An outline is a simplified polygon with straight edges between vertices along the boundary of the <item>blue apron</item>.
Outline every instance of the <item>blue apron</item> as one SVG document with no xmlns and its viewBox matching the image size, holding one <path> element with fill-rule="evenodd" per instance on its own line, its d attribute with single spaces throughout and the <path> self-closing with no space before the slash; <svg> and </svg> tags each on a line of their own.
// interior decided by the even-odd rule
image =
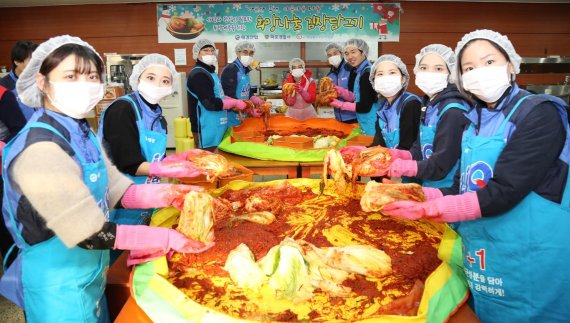
<svg viewBox="0 0 570 323">
<path fill-rule="evenodd" d="M 400 115 L 407 101 L 412 100 L 422 101 L 415 95 L 405 91 L 394 101 L 392 105 L 389 105 L 388 101 L 384 99 L 373 104 L 378 107 L 383 103 L 382 107 L 380 109 L 376 108 L 378 117 L 379 126 L 382 132 L 382 135 L 386 143 L 387 148 L 395 148 L 399 145 L 400 133 Z M 372 121 L 372 118 L 368 119 Z M 375 126 L 374 122 L 372 126 Z"/>
<path fill-rule="evenodd" d="M 439 113 L 438 108 L 439 104 L 427 108 L 425 122 L 420 123 L 420 142 L 423 161 L 430 158 L 432 154 L 433 144 L 438 123 L 441 117 L 448 110 L 452 108 L 456 108 L 465 112 L 469 109 L 462 104 L 458 103 L 450 103 L 443 108 Z M 422 186 L 439 188 L 446 187 L 451 187 L 453 184 L 454 178 L 458 165 L 458 161 L 455 165 L 446 176 L 446 177 L 440 180 L 423 180 Z"/>
<path fill-rule="evenodd" d="M 131 105 L 136 115 L 136 123 L 139 134 L 139 143 L 142 154 L 147 162 L 158 162 L 162 160 L 166 151 L 167 139 L 167 135 L 160 122 L 162 115 L 162 111 L 160 107 L 153 112 L 141 99 L 139 92 L 135 92 L 132 94 L 124 96 L 118 99 L 128 101 Z M 147 224 L 155 209 L 113 209 L 111 212 L 111 223 L 134 225 L 139 224 Z M 135 184 L 147 184 L 160 183 L 160 178 L 152 176 L 133 176 L 124 174 L 133 180 Z M 100 120 L 98 131 L 98 138 L 105 146 L 103 135 L 103 124 L 105 111 L 103 111 Z"/>
<path fill-rule="evenodd" d="M 249 73 L 246 73 L 246 70 L 239 60 L 240 59 L 236 59 L 233 63 L 238 67 L 237 79 L 237 83 L 235 97 L 237 99 L 250 99 L 250 77 Z M 240 125 L 241 123 L 239 120 L 238 113 L 232 110 L 228 110 L 228 127 L 232 127 Z"/>
<path fill-rule="evenodd" d="M 348 89 L 348 85 L 350 74 L 350 70 L 349 65 L 344 59 L 338 69 L 338 74 L 330 73 L 327 76 L 331 78 L 336 85 L 346 89 Z M 352 121 L 357 119 L 356 112 L 344 110 L 338 108 L 334 108 L 335 120 L 343 122 Z M 357 75 L 357 80 L 355 80 L 355 90 L 352 92 L 356 94 L 356 83 L 360 75 Z M 342 102 L 346 100 L 339 97 L 338 100 Z M 364 62 L 368 62 L 368 66 L 370 66 L 368 59 Z M 360 64 L 364 68 L 366 64 Z"/>
<path fill-rule="evenodd" d="M 369 112 L 365 113 L 355 113 L 359 126 L 362 131 L 364 135 L 373 136 L 375 135 L 376 130 L 375 128 L 376 114 L 378 107 L 376 104 L 373 104 Z M 357 105 L 360 101 L 360 81 L 362 73 L 370 71 L 371 65 L 368 59 L 365 59 L 357 69 L 356 72 L 357 74 L 355 78 L 353 92 L 355 96 L 355 102 Z"/>
<path fill-rule="evenodd" d="M 19 97 L 16 87 L 14 85 L 14 87 L 11 91 L 15 96 L 17 100 L 19 106 L 27 122 L 30 119 L 32 115 L 35 111 L 36 110 L 22 103 Z M 12 69 L 9 73 L 10 79 L 11 77 L 14 82 L 17 82 L 18 78 L 15 75 L 13 70 Z"/>
<path fill-rule="evenodd" d="M 218 146 L 228 128 L 228 115 L 226 110 L 216 111 L 210 111 L 205 109 L 197 95 L 187 88 L 187 90 L 197 101 L 198 106 L 197 109 L 199 133 L 198 132 L 199 138 L 200 148 L 206 148 Z M 214 83 L 214 94 L 216 98 L 224 99 L 224 97 L 219 77 L 213 72 L 211 73 L 202 67 L 196 65 L 191 72 L 191 73 L 200 68 L 210 75 Z"/>
<path fill-rule="evenodd" d="M 25 147 L 25 141 L 13 139 L 5 148 L 3 156 L 4 182 L 6 195 L 4 199 L 4 216 L 8 227 L 20 251 L 16 259 L 3 276 L 0 283 L 2 294 L 24 309 L 27 322 L 109 322 L 108 310 L 104 294 L 106 283 L 105 274 L 109 265 L 109 250 L 89 250 L 78 247 L 69 248 L 56 236 L 34 245 L 28 245 L 21 234 L 22 225 L 15 216 L 16 207 L 14 197 L 18 195 L 12 186 L 11 180 L 7 178 L 9 165 Z M 99 161 L 88 163 L 82 153 L 82 149 L 67 141 L 63 135 L 50 125 L 38 122 L 31 122 L 16 136 L 18 137 L 32 128 L 43 128 L 52 132 L 66 140 L 75 153 L 75 159 L 82 169 L 85 183 L 107 218 L 109 204 L 107 170 L 100 148 L 94 135 L 90 133 L 86 145 L 96 148 L 99 154 Z"/>
<path fill-rule="evenodd" d="M 568 274 L 570 255 L 568 251 L 570 226 L 570 178 L 567 178 L 561 204 L 550 201 L 533 192 L 529 193 L 517 206 L 501 215 L 456 223 L 456 229 L 461 236 L 463 242 L 464 268 L 473 297 L 473 309 L 482 321 L 509 322 L 557 322 L 568 321 L 570 317 L 570 280 Z M 493 169 L 506 144 L 505 128 L 510 118 L 525 100 L 536 99 L 529 95 L 518 100 L 515 106 L 493 135 L 487 136 L 476 135 L 473 124 L 464 133 L 462 145 L 460 192 L 464 193 L 478 190 L 481 185 L 480 181 L 486 183 L 493 175 Z M 567 130 L 565 147 L 559 159 L 568 164 L 568 151 L 570 139 L 566 109 L 560 105 L 556 105 Z"/>
</svg>

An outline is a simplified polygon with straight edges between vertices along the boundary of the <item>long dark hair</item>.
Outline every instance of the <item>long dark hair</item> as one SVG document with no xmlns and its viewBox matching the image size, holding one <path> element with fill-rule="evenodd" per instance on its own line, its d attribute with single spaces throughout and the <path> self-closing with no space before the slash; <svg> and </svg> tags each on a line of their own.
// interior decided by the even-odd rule
<svg viewBox="0 0 570 323">
<path fill-rule="evenodd" d="M 95 63 L 94 64 L 101 80 L 101 82 L 104 82 L 103 78 L 104 70 L 104 64 L 100 57 L 93 50 L 88 47 L 77 44 L 66 44 L 51 52 L 44 60 L 39 71 L 42 75 L 46 76 L 71 54 L 76 56 L 75 72 L 79 74 L 89 73 L 91 68 L 91 63 Z"/>
</svg>

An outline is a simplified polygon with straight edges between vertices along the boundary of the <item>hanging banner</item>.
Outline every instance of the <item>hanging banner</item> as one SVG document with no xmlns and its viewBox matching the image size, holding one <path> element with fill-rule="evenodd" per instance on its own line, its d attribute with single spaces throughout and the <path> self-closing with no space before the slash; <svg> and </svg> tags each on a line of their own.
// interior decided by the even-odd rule
<svg viewBox="0 0 570 323">
<path fill-rule="evenodd" d="M 264 42 L 318 42 L 345 41 L 350 38 L 361 38 L 369 42 L 399 41 L 400 25 L 400 3 L 277 3 L 269 4 L 242 3 L 238 4 L 157 4 L 158 32 L 158 43 L 177 43 L 194 42 L 200 39 L 208 39 L 214 42 L 224 42 L 246 40 Z"/>
</svg>

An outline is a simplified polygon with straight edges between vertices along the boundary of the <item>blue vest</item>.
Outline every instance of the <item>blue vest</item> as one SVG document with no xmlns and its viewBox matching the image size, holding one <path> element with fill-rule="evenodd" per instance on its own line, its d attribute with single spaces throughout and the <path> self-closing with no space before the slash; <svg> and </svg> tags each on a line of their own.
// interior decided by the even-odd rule
<svg viewBox="0 0 570 323">
<path fill-rule="evenodd" d="M 380 100 L 373 105 L 377 107 L 371 110 L 377 111 L 378 121 L 384 139 L 388 148 L 395 148 L 399 145 L 400 133 L 400 115 L 407 101 L 414 100 L 421 102 L 420 98 L 410 92 L 404 91 L 398 97 L 391 106 L 387 100 Z"/>
<path fill-rule="evenodd" d="M 205 108 L 196 94 L 191 91 L 188 87 L 187 90 L 197 101 L 197 117 L 198 123 L 200 148 L 205 148 L 218 146 L 228 128 L 228 115 L 226 110 L 216 111 L 210 111 Z M 224 95 L 218 75 L 213 72 L 211 73 L 202 67 L 196 65 L 189 74 L 189 78 L 193 77 L 193 73 L 203 73 L 203 71 L 210 75 L 214 83 L 214 94 L 216 98 L 224 99 Z"/>
<path fill-rule="evenodd" d="M 570 284 L 567 270 L 570 264 L 570 254 L 567 249 L 570 244 L 570 181 L 567 177 L 561 204 L 548 200 L 531 191 L 518 205 L 501 215 L 456 223 L 456 229 L 463 239 L 464 268 L 473 298 L 473 309 L 482 321 L 509 322 L 566 322 L 570 316 Z M 473 124 L 464 132 L 462 142 L 461 175 L 460 189 L 462 193 L 478 190 L 492 178 L 495 164 L 508 142 L 513 129 L 510 119 L 515 112 L 532 109 L 538 104 L 548 101 L 555 103 L 566 129 L 566 141 L 559 159 L 568 165 L 569 160 L 570 136 L 566 104 L 560 99 L 542 95 L 532 95 L 515 87 L 512 94 L 503 102 L 509 107 L 514 107 L 506 117 L 483 119 L 478 135 Z"/>
<path fill-rule="evenodd" d="M 350 74 L 350 66 L 344 59 L 338 69 L 338 74 L 332 73 L 332 72 L 327 75 L 334 81 L 335 85 L 339 86 L 343 88 L 348 89 L 348 85 Z M 351 111 L 343 110 L 338 108 L 334 108 L 335 120 L 343 122 L 351 121 L 357 118 L 356 113 Z M 369 67 L 370 65 L 369 60 L 365 60 L 361 66 L 365 66 L 367 61 Z M 353 93 L 355 93 L 357 85 L 355 84 Z M 338 100 L 341 101 L 346 101 L 339 97 Z M 357 77 L 358 80 L 360 74 Z"/>
<path fill-rule="evenodd" d="M 238 69 L 237 78 L 236 77 L 237 82 L 235 96 L 236 99 L 250 99 L 250 76 L 246 69 L 238 58 L 232 64 L 236 65 Z M 228 127 L 232 127 L 240 125 L 241 123 L 239 120 L 238 113 L 232 110 L 228 110 Z"/>
<path fill-rule="evenodd" d="M 139 134 L 139 144 L 141 148 L 141 152 L 147 162 L 157 162 L 163 159 L 166 151 L 167 139 L 166 129 L 163 128 L 161 121 L 163 119 L 162 114 L 162 109 L 159 107 L 153 111 L 141 98 L 139 92 L 137 91 L 133 93 L 117 99 L 129 102 L 135 113 L 136 117 L 136 124 Z M 114 209 L 111 213 L 111 221 L 120 224 L 146 224 L 153 213 L 154 209 Z M 137 184 L 143 184 L 160 183 L 160 178 L 152 176 L 133 176 L 125 174 Z M 98 131 L 98 139 L 106 149 L 108 144 L 103 135 L 105 111 L 103 111 L 100 120 Z M 110 154 L 110 149 L 105 150 Z"/>
<path fill-rule="evenodd" d="M 431 157 L 433 149 L 433 145 L 438 123 L 441 117 L 447 110 L 454 108 L 467 112 L 469 106 L 467 102 L 449 102 L 439 111 L 441 102 L 434 106 L 427 104 L 425 118 L 420 125 L 420 143 L 423 161 Z M 440 180 L 423 180 L 422 186 L 441 188 L 439 187 L 451 187 L 453 184 L 454 176 L 458 166 L 458 161 L 455 165 L 446 176 L 446 177 Z"/>
<path fill-rule="evenodd" d="M 24 116 L 27 121 L 30 120 L 30 119 L 32 115 L 35 111 L 36 110 L 22 103 L 19 97 L 16 87 L 14 85 L 14 87 L 11 91 L 15 96 L 17 100 L 19 106 Z M 12 69 L 9 73 L 10 78 L 16 83 L 18 78 L 15 75 L 13 70 Z"/>
<path fill-rule="evenodd" d="M 78 247 L 68 248 L 56 235 L 46 240 L 30 246 L 22 237 L 23 225 L 17 217 L 18 205 L 21 195 L 14 187 L 8 171 L 13 160 L 17 158 L 37 134 L 36 129 L 41 128 L 52 132 L 62 138 L 74 153 L 73 158 L 83 172 L 83 180 L 106 217 L 109 217 L 109 204 L 107 170 L 98 142 L 90 131 L 87 138 L 75 119 L 46 110 L 40 109 L 21 132 L 5 147 L 3 157 L 3 176 L 5 188 L 3 203 L 3 214 L 7 227 L 20 251 L 16 259 L 5 273 L 0 282 L 0 292 L 23 308 L 28 322 L 109 322 L 108 311 L 104 295 L 105 275 L 109 261 L 109 250 L 90 250 Z M 71 134 L 69 140 L 51 125 L 37 120 L 45 113 L 50 115 Z M 60 189 L 66 189 L 63 183 Z"/>
</svg>

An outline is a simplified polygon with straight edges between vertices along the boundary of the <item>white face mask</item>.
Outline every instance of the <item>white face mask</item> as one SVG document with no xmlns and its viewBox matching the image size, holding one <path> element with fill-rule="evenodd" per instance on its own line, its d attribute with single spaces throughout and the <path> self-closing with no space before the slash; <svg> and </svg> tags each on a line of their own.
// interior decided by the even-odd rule
<svg viewBox="0 0 570 323">
<path fill-rule="evenodd" d="M 141 95 L 147 102 L 152 104 L 156 104 L 162 99 L 172 93 L 172 86 L 162 87 L 158 87 L 148 82 L 144 81 L 140 81 L 138 86 L 138 90 Z"/>
<path fill-rule="evenodd" d="M 204 63 L 207 65 L 214 66 L 217 62 L 217 57 L 214 55 L 203 55 L 201 59 L 203 63 Z"/>
<path fill-rule="evenodd" d="M 374 81 L 374 87 L 375 91 L 385 97 L 391 97 L 397 94 L 402 88 L 402 84 L 401 82 L 402 76 L 398 75 L 388 75 L 386 76 L 376 77 Z"/>
<path fill-rule="evenodd" d="M 448 78 L 449 74 L 440 73 L 432 72 L 420 72 L 416 74 L 415 83 L 427 96 L 431 97 L 436 94 L 440 92 L 447 87 L 448 83 Z"/>
<path fill-rule="evenodd" d="M 102 83 L 86 82 L 56 82 L 48 81 L 52 86 L 54 94 L 53 98 L 47 95 L 52 105 L 65 114 L 76 119 L 83 119 L 95 106 L 103 97 L 104 93 L 104 86 Z"/>
<path fill-rule="evenodd" d="M 328 58 L 329 65 L 330 64 L 335 67 L 338 67 L 340 64 L 342 60 L 342 57 L 339 55 L 335 55 Z"/>
<path fill-rule="evenodd" d="M 462 84 L 465 90 L 473 94 L 483 101 L 489 103 L 496 102 L 502 96 L 506 89 L 510 86 L 510 82 L 508 70 L 508 63 L 503 66 L 488 66 L 474 69 L 466 73 L 462 77 Z"/>
<path fill-rule="evenodd" d="M 299 78 L 303 76 L 304 74 L 304 69 L 300 68 L 302 69 L 293 69 L 292 68 L 291 73 L 294 77 Z"/>
<path fill-rule="evenodd" d="M 248 67 L 253 61 L 253 57 L 251 56 L 243 55 L 240 57 L 240 61 L 244 67 Z"/>
</svg>

